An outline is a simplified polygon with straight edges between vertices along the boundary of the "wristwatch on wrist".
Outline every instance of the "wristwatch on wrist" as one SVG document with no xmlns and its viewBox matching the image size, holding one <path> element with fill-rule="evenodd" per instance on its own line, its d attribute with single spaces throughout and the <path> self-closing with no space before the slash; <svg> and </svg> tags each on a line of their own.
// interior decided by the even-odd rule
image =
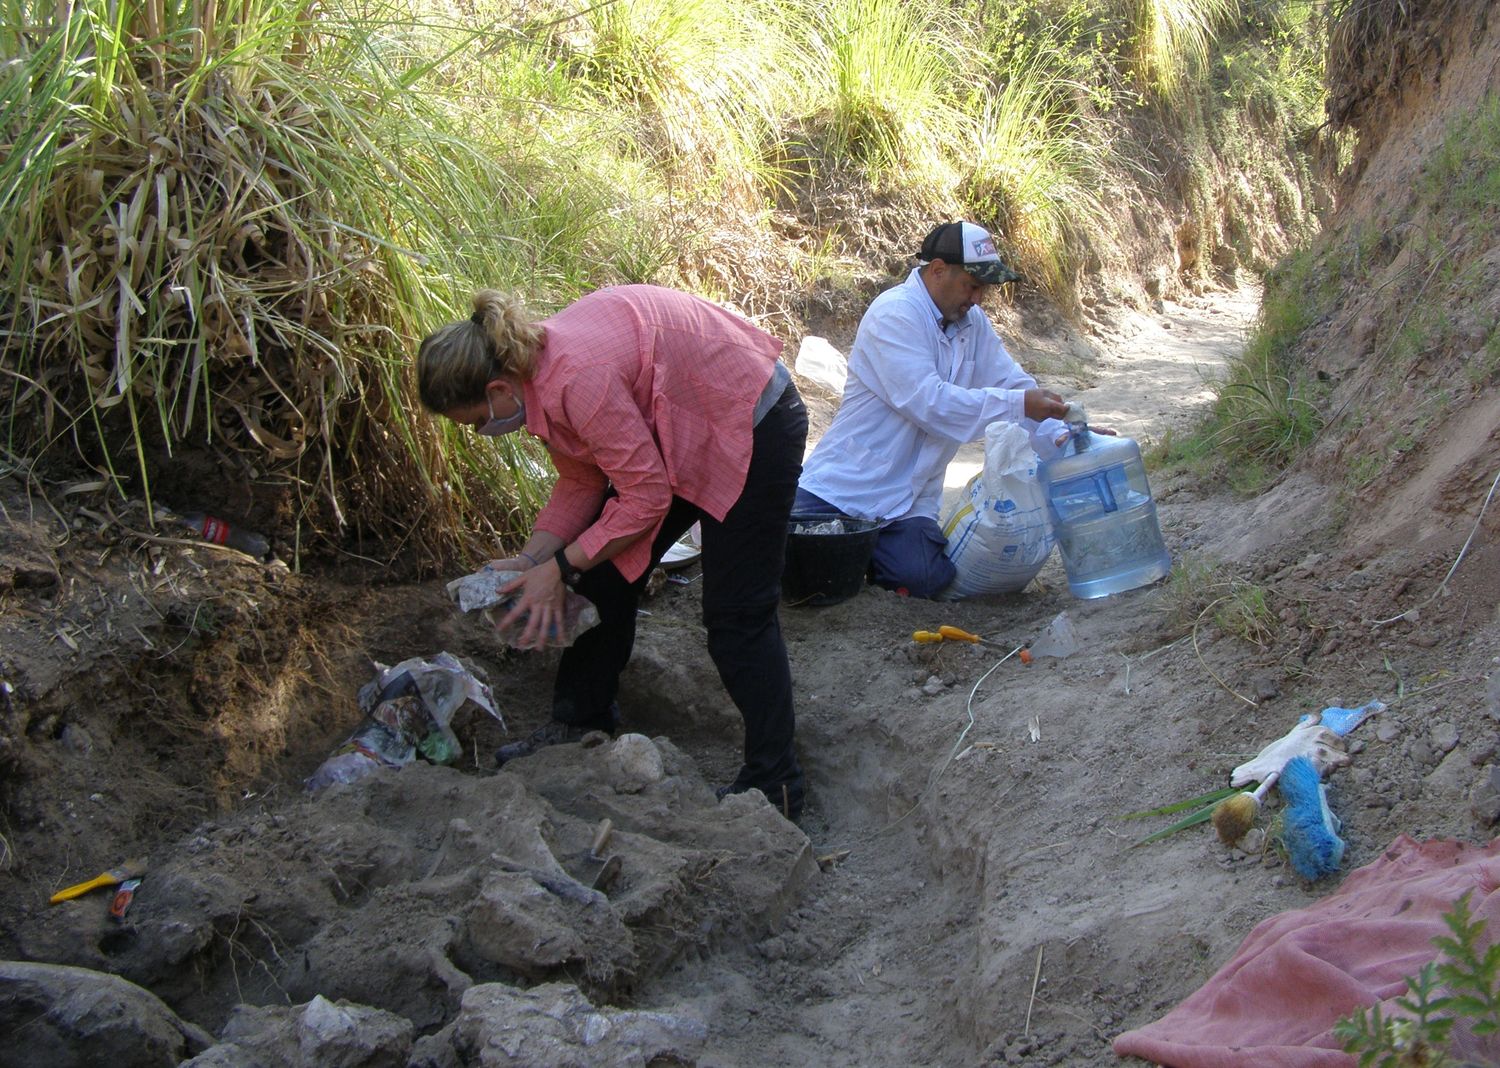
<svg viewBox="0 0 1500 1068">
<path fill-rule="evenodd" d="M 565 548 L 559 548 L 553 556 L 558 565 L 562 582 L 570 589 L 575 589 L 583 573 L 569 562 L 565 554 Z"/>
</svg>

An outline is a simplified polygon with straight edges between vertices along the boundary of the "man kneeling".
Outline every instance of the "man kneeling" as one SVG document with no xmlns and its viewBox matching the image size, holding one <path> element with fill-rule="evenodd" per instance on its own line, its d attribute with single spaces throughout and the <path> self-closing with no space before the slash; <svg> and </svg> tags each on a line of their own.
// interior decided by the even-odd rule
<svg viewBox="0 0 1500 1068">
<path fill-rule="evenodd" d="M 982 436 L 987 425 L 1001 419 L 1025 426 L 1040 457 L 1056 456 L 1069 431 L 1061 419 L 1068 407 L 1058 394 L 1042 389 L 1011 357 L 979 303 L 989 291 L 1019 278 L 999 257 L 990 233 L 971 222 L 951 222 L 936 227 L 921 244 L 918 264 L 903 283 L 877 296 L 861 320 L 850 355 L 844 396 L 833 422 L 803 466 L 794 513 L 838 512 L 860 519 L 893 519 L 880 533 L 872 556 L 873 579 L 884 587 L 931 599 L 952 583 L 956 569 L 945 553 L 946 541 L 937 521 L 946 469 L 961 445 Z"/>
</svg>

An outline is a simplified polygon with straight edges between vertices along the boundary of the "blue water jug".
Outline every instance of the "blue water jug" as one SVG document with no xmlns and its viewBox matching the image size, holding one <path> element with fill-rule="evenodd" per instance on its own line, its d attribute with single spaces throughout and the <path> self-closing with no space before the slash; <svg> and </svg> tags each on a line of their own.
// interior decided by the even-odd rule
<svg viewBox="0 0 1500 1068">
<path fill-rule="evenodd" d="M 1076 426 L 1060 457 L 1040 463 L 1038 475 L 1045 490 L 1071 592 L 1080 599 L 1096 598 L 1146 585 L 1169 574 L 1172 559 L 1163 542 L 1140 451 L 1134 439 L 1091 434 L 1085 425 Z"/>
</svg>

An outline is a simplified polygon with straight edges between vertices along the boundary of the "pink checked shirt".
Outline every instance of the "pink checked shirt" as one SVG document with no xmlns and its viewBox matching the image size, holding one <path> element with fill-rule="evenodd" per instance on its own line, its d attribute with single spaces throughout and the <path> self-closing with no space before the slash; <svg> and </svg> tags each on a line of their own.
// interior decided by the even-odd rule
<svg viewBox="0 0 1500 1068">
<path fill-rule="evenodd" d="M 546 442 L 559 477 L 535 525 L 594 555 L 615 537 L 638 538 L 613 560 L 626 579 L 637 579 L 650 563 L 650 547 L 674 496 L 683 497 L 721 521 L 743 489 L 752 450 L 753 410 L 772 373 L 783 343 L 736 316 L 698 297 L 659 287 L 634 285 L 609 288 L 587 295 L 542 323 L 545 334 L 534 377 L 523 385 L 528 431 Z M 598 514 L 600 503 L 609 484 L 618 492 Z"/>
</svg>

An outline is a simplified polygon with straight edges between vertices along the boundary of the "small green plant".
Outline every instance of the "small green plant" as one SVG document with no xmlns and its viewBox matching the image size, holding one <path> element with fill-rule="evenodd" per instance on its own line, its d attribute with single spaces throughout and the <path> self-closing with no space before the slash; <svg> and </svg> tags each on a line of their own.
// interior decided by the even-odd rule
<svg viewBox="0 0 1500 1068">
<path fill-rule="evenodd" d="M 1432 941 L 1442 956 L 1424 966 L 1416 976 L 1406 978 L 1408 993 L 1394 1002 L 1407 1016 L 1384 1015 L 1377 1004 L 1340 1021 L 1333 1030 L 1346 1052 L 1358 1057 L 1360 1068 L 1443 1068 L 1456 1063 L 1450 1055 L 1449 1038 L 1456 1025 L 1477 1037 L 1500 1032 L 1500 943 L 1483 948 L 1484 920 L 1474 920 L 1468 906 L 1470 894 L 1464 894 L 1442 918 L 1453 937 L 1439 936 Z"/>
<path fill-rule="evenodd" d="M 1223 631 L 1250 643 L 1265 646 L 1270 644 L 1278 628 L 1277 620 L 1269 607 L 1265 588 L 1255 584 L 1237 580 L 1232 580 L 1219 605 L 1215 607 L 1212 617 L 1216 625 Z"/>
<path fill-rule="evenodd" d="M 1197 629 L 1207 620 L 1224 633 L 1259 646 L 1270 645 L 1279 628 L 1279 620 L 1270 607 L 1266 588 L 1232 576 L 1223 565 L 1190 556 L 1181 560 L 1173 570 L 1161 603 L 1171 625 L 1178 633 L 1188 633 Z"/>
<path fill-rule="evenodd" d="M 1221 75 L 1214 85 L 1223 96 L 1260 120 L 1279 121 L 1289 129 L 1307 130 L 1321 122 L 1324 103 L 1324 49 L 1315 11 L 1310 5 L 1292 4 L 1244 5 L 1239 15 L 1257 29 L 1227 49 L 1221 59 Z"/>
<path fill-rule="evenodd" d="M 1154 480 L 1159 475 L 1170 475 L 1186 471 L 1203 478 L 1213 475 L 1219 466 L 1219 453 L 1203 434 L 1169 427 L 1159 439 L 1147 442 L 1143 447 L 1143 459 Z"/>
<path fill-rule="evenodd" d="M 1386 467 L 1386 457 L 1381 453 L 1369 452 L 1355 457 L 1348 465 L 1346 473 L 1346 482 L 1351 489 L 1361 489 L 1373 482 Z"/>
<path fill-rule="evenodd" d="M 1500 194 L 1500 94 L 1491 94 L 1472 111 L 1461 115 L 1450 128 L 1442 145 L 1424 172 L 1420 190 L 1426 200 L 1448 204 L 1453 213 L 1467 220 L 1485 235 L 1494 225 L 1496 201 Z"/>
<path fill-rule="evenodd" d="M 1475 388 L 1481 388 L 1492 382 L 1500 368 L 1500 333 L 1495 330 L 1493 323 L 1487 323 L 1487 337 L 1482 347 L 1465 366 L 1465 374 L 1470 385 Z"/>
</svg>

